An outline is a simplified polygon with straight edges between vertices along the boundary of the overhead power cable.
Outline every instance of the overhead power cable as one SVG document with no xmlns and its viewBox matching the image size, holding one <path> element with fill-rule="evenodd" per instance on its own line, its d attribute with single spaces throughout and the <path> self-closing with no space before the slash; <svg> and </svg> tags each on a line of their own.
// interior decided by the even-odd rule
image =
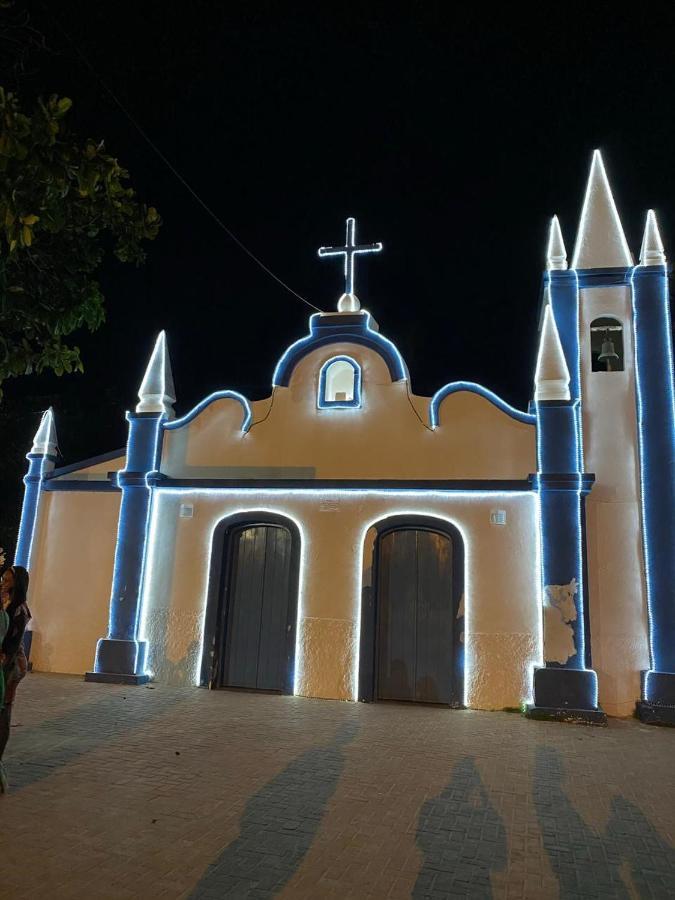
<svg viewBox="0 0 675 900">
<path fill-rule="evenodd" d="M 297 292 L 278 276 L 264 263 L 228 228 L 220 218 L 193 188 L 160 149 L 101 76 L 68 33 L 58 21 L 54 19 L 57 26 L 81 60 L 90 71 L 144 140 L 165 165 L 203 209 L 241 250 L 251 259 L 267 274 L 288 292 L 317 312 L 323 311 Z"/>
</svg>

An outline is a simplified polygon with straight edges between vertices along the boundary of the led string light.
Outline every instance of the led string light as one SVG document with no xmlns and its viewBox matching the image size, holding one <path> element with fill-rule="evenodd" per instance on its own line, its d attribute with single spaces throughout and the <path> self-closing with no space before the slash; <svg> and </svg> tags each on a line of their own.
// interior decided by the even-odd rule
<svg viewBox="0 0 675 900">
<path fill-rule="evenodd" d="M 360 245 L 356 245 L 356 220 L 351 217 L 346 219 L 346 232 L 345 245 L 341 247 L 335 246 L 321 246 L 317 252 L 320 258 L 343 256 L 344 260 L 343 268 L 345 283 L 344 293 L 349 296 L 354 294 L 355 257 L 358 255 L 382 252 L 383 246 L 381 242 Z"/>
<path fill-rule="evenodd" d="M 438 390 L 431 400 L 429 414 L 431 427 L 436 428 L 439 424 L 440 405 L 446 397 L 456 392 L 465 391 L 477 394 L 485 398 L 502 411 L 517 420 L 527 424 L 535 424 L 538 419 L 535 415 L 516 409 L 490 390 L 476 383 L 467 381 L 458 381 L 447 384 Z"/>
<path fill-rule="evenodd" d="M 208 571 L 200 616 L 200 650 L 194 675 L 195 683 L 200 684 L 203 653 L 205 621 L 209 594 L 214 532 L 219 523 L 235 515 L 280 514 L 295 524 L 300 535 L 300 571 L 299 575 L 294 690 L 296 694 L 304 676 L 301 639 L 301 628 L 305 607 L 305 587 L 309 540 L 305 529 L 295 512 L 289 510 L 283 500 L 336 497 L 369 497 L 389 499 L 394 497 L 408 503 L 375 516 L 360 528 L 358 543 L 360 552 L 354 558 L 353 583 L 355 587 L 353 602 L 354 623 L 356 628 L 354 666 L 352 674 L 352 698 L 358 699 L 363 562 L 367 532 L 375 525 L 390 518 L 400 516 L 426 516 L 452 524 L 458 529 L 464 542 L 465 556 L 465 635 L 469 635 L 473 601 L 472 568 L 473 564 L 473 544 L 466 525 L 461 525 L 444 511 L 426 507 L 411 509 L 410 501 L 458 499 L 473 502 L 501 499 L 512 501 L 516 498 L 533 497 L 534 543 L 536 548 L 535 573 L 540 565 L 541 550 L 538 538 L 540 505 L 534 492 L 412 490 L 408 489 L 358 489 L 354 490 L 286 489 L 273 492 L 274 501 L 270 501 L 271 490 L 248 489 L 184 488 L 159 487 L 154 488 L 158 496 L 152 505 L 148 557 L 142 592 L 140 640 L 146 640 L 149 601 L 156 578 L 155 570 L 159 568 L 159 521 L 162 497 L 208 497 L 236 501 L 236 507 L 222 515 L 218 513 L 208 535 L 204 554 Z M 533 580 L 538 604 L 537 617 L 538 656 L 543 659 L 543 635 L 541 593 L 541 578 Z M 465 647 L 464 702 L 468 706 L 468 686 L 471 682 L 472 661 L 467 639 Z M 241 501 L 244 497 L 250 503 L 242 508 Z"/>
<path fill-rule="evenodd" d="M 40 460 L 39 467 L 39 474 L 31 474 L 32 462 L 37 458 L 29 459 L 29 470 L 25 477 L 32 480 L 24 481 L 25 487 L 22 505 L 15 557 L 17 559 L 23 555 L 26 563 L 14 563 L 24 565 L 25 569 L 30 569 L 30 565 L 37 523 L 42 486 L 46 473 L 46 464 L 50 461 L 47 455 L 43 455 Z M 26 520 L 28 509 L 27 505 L 29 493 L 27 489 L 29 485 L 34 486 L 34 491 L 30 492 L 32 494 L 30 504 L 33 508 L 29 526 Z M 26 533 L 29 529 L 30 536 L 26 539 Z M 24 550 L 24 545 L 27 541 L 27 549 Z"/>
<path fill-rule="evenodd" d="M 647 462 L 646 458 L 644 412 L 645 405 L 641 387 L 640 369 L 637 334 L 635 297 L 636 293 L 634 277 L 638 269 L 643 268 L 639 265 L 633 267 L 630 274 L 630 281 L 632 302 L 633 352 L 635 363 L 635 378 L 638 419 L 638 446 L 640 462 L 640 501 L 642 517 L 642 534 L 649 633 L 649 647 L 650 669 L 646 672 L 644 685 L 645 699 L 648 703 L 650 698 L 649 687 L 650 677 L 656 669 L 656 662 L 654 656 L 654 646 L 656 642 L 656 629 L 654 612 L 652 575 L 650 564 L 650 533 L 649 522 L 646 513 L 644 482 L 644 474 Z M 667 280 L 664 276 L 661 299 L 663 304 L 666 326 L 664 338 L 669 367 L 668 387 L 670 395 L 671 409 L 675 412 L 675 396 L 673 390 L 672 372 L 674 364 L 670 312 L 668 299 Z M 670 438 L 675 446 L 675 433 Z M 666 271 L 666 266 L 661 267 Z"/>
<path fill-rule="evenodd" d="M 625 265 L 632 266 L 632 256 L 625 237 L 612 192 L 609 183 L 600 150 L 596 149 L 593 154 L 591 169 L 587 183 L 572 261 L 571 268 L 576 270 L 583 247 L 584 237 L 587 233 L 591 210 L 594 205 L 592 200 L 593 190 L 600 186 L 608 201 L 610 213 L 615 232 L 619 237 L 622 252 L 626 260 Z"/>
<path fill-rule="evenodd" d="M 336 328 L 335 334 L 328 337 L 316 333 L 319 327 L 319 321 L 324 317 L 320 314 L 312 314 L 309 319 L 310 334 L 299 339 L 290 345 L 282 355 L 275 368 L 272 379 L 273 387 L 283 386 L 282 381 L 293 357 L 303 350 L 307 353 L 331 343 L 359 343 L 359 332 L 354 333 L 341 331 Z M 391 377 L 393 381 L 408 380 L 408 370 L 401 354 L 392 342 L 371 327 L 372 315 L 366 310 L 362 310 L 355 315 L 363 317 L 364 321 L 362 330 L 369 341 L 379 349 L 386 348 L 391 354 L 394 360 L 394 372 Z"/>
<path fill-rule="evenodd" d="M 586 644 L 585 615 L 586 607 L 584 569 L 583 563 L 585 551 L 582 524 L 582 506 L 584 490 L 583 475 L 585 470 L 582 407 L 580 397 L 573 397 L 573 413 L 576 433 L 575 448 L 575 471 L 577 475 L 577 504 L 578 565 L 577 578 L 579 602 L 578 613 L 580 611 L 578 633 L 580 647 L 576 649 L 581 663 L 580 670 L 593 673 L 594 694 L 592 704 L 597 708 L 598 700 L 597 675 L 594 670 L 586 668 Z M 581 350 L 577 325 L 575 363 L 577 378 L 577 392 L 581 392 L 582 377 L 581 360 Z M 575 313 L 575 321 L 579 324 L 580 294 L 578 272 L 572 267 L 569 275 L 574 279 Z M 541 441 L 540 428 L 537 427 L 537 456 L 538 468 L 541 472 Z M 545 584 L 545 576 L 543 568 L 543 545 L 542 548 L 542 600 L 544 596 Z M 546 272 L 546 283 L 552 296 L 552 280 L 549 272 Z M 541 492 L 541 482 L 537 477 L 537 484 Z"/>
<path fill-rule="evenodd" d="M 148 483 L 148 472 L 144 479 L 146 489 L 149 493 L 147 510 L 140 578 L 139 583 L 139 601 L 137 605 L 135 621 L 135 632 L 138 638 L 141 615 L 143 590 L 149 543 L 150 527 L 155 499 L 153 486 Z M 159 465 L 163 435 L 163 428 L 166 423 L 164 414 L 158 421 L 155 430 L 155 439 L 153 455 L 153 470 L 156 470 Z"/>
<path fill-rule="evenodd" d="M 152 486 L 148 481 L 148 473 L 134 472 L 138 475 L 143 474 L 143 485 L 122 485 L 119 478 L 135 470 L 128 470 L 129 462 L 137 457 L 136 445 L 140 440 L 138 426 L 148 425 L 153 428 L 152 442 L 152 470 L 156 469 L 160 459 L 162 439 L 162 429 L 166 419 L 165 413 L 152 416 L 127 413 L 127 421 L 137 423 L 135 428 L 130 428 L 126 448 L 124 469 L 116 471 L 113 482 L 122 492 L 115 548 L 112 589 L 114 590 L 115 574 L 118 570 L 118 555 L 125 542 L 129 513 L 124 504 L 125 497 L 130 498 L 128 487 L 141 488 L 147 492 L 146 518 L 141 556 L 141 566 L 138 585 L 139 594 L 133 624 L 134 640 L 138 641 L 138 632 L 144 576 L 148 551 L 148 540 L 150 516 L 153 501 Z M 109 613 L 108 636 L 116 631 L 114 620 L 118 612 L 116 599 L 111 596 Z"/>
<path fill-rule="evenodd" d="M 182 417 L 165 423 L 163 425 L 164 430 L 176 430 L 188 424 L 208 406 L 215 401 L 222 399 L 233 399 L 238 401 L 242 405 L 244 412 L 244 416 L 241 428 L 242 432 L 246 433 L 250 429 L 252 420 L 252 410 L 248 399 L 237 391 L 229 390 L 223 390 L 214 392 L 198 403 L 192 410 Z"/>
</svg>

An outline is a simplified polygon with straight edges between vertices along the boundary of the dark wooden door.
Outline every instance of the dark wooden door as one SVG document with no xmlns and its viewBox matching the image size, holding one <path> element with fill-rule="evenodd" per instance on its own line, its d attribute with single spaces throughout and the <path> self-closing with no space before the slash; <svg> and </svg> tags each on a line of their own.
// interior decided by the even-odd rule
<svg viewBox="0 0 675 900">
<path fill-rule="evenodd" d="M 424 529 L 398 529 L 384 534 L 379 540 L 377 563 L 377 602 L 376 695 L 379 699 L 447 703 L 453 700 L 453 650 L 454 644 L 453 561 L 452 542 L 447 535 Z"/>
<path fill-rule="evenodd" d="M 221 682 L 224 686 L 285 692 L 289 688 L 294 660 L 293 622 L 296 611 L 296 599 L 291 590 L 291 535 L 285 527 L 261 524 L 240 528 L 233 533 L 230 546 L 229 582 L 227 588 L 227 620 L 225 632 L 225 651 Z"/>
</svg>

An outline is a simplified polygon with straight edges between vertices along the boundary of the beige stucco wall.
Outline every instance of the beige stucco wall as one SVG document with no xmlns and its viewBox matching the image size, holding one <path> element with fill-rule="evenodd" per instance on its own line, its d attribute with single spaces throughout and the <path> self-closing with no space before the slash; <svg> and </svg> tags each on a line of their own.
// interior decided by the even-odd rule
<svg viewBox="0 0 675 900">
<path fill-rule="evenodd" d="M 455 523 L 465 535 L 467 548 L 466 625 L 467 674 L 466 699 L 470 705 L 486 709 L 517 705 L 529 695 L 530 667 L 542 657 L 536 500 L 530 493 L 491 496 L 422 494 L 248 491 L 174 492 L 161 489 L 154 496 L 141 632 L 150 644 L 150 666 L 156 678 L 182 684 L 196 682 L 202 647 L 204 611 L 213 529 L 222 518 L 240 511 L 273 511 L 295 520 L 303 536 L 296 662 L 296 692 L 307 696 L 354 699 L 357 685 L 361 585 L 367 527 L 379 520 L 400 513 L 432 514 Z M 242 432 L 243 408 L 237 400 L 225 397 L 210 404 L 184 426 L 164 432 L 161 472 L 175 478 L 273 479 L 277 478 L 389 480 L 524 479 L 535 470 L 535 428 L 510 417 L 483 396 L 465 391 L 448 396 L 441 405 L 437 428 L 429 427 L 429 399 L 411 395 L 409 381 L 392 382 L 383 359 L 371 349 L 345 342 L 314 350 L 298 363 L 287 387 L 274 388 L 271 398 L 252 404 L 252 427 Z M 362 406 L 357 409 L 318 409 L 319 372 L 326 361 L 337 355 L 350 355 L 362 369 Z M 489 525 L 490 510 L 507 509 L 507 526 Z M 193 504 L 193 518 L 178 517 L 180 502 Z"/>
<path fill-rule="evenodd" d="M 243 414 L 241 403 L 231 398 L 214 401 L 186 426 L 165 432 L 161 472 L 174 477 L 240 478 L 269 477 L 393 479 L 402 478 L 439 479 L 522 479 L 536 470 L 535 426 L 512 419 L 487 399 L 474 393 L 462 392 L 448 396 L 441 405 L 439 427 L 429 427 L 428 398 L 410 397 L 408 381 L 392 383 L 385 363 L 377 353 L 359 345 L 344 343 L 318 349 L 308 354 L 295 369 L 288 387 L 275 387 L 272 398 L 252 404 L 253 425 L 246 434 L 241 429 Z M 324 361 L 341 354 L 352 356 L 362 367 L 362 407 L 358 409 L 317 409 L 319 374 Z"/>
<path fill-rule="evenodd" d="M 597 479 L 587 500 L 587 529 L 589 596 L 593 665 L 598 675 L 599 701 L 609 715 L 632 716 L 640 691 L 640 671 L 649 668 L 648 626 L 641 525 L 640 490 L 631 299 L 629 287 L 618 287 L 583 289 L 580 293 L 580 341 L 584 454 L 586 471 L 594 473 Z M 611 316 L 622 322 L 625 367 L 623 372 L 591 372 L 590 324 L 600 316 Z"/>
<path fill-rule="evenodd" d="M 453 522 L 464 535 L 466 552 L 465 620 L 466 672 L 466 702 L 472 707 L 489 709 L 517 705 L 529 697 L 531 665 L 541 661 L 541 618 L 536 497 L 531 493 L 495 495 L 381 492 L 202 491 L 160 490 L 154 493 L 150 533 L 150 554 L 146 565 L 141 636 L 150 642 L 150 669 L 158 680 L 182 684 L 197 683 L 201 654 L 212 532 L 222 518 L 244 511 L 275 512 L 295 520 L 302 535 L 301 574 L 296 655 L 296 692 L 305 696 L 354 699 L 357 685 L 361 582 L 364 565 L 364 544 L 369 526 L 387 517 L 405 514 L 432 515 Z M 508 522 L 503 526 L 490 525 L 490 510 L 506 509 Z M 192 518 L 179 517 L 181 502 L 193 505 Z M 365 567 L 370 565 L 369 547 L 365 550 Z"/>
<path fill-rule="evenodd" d="M 119 493 L 70 491 L 64 492 L 42 491 L 40 499 L 38 518 L 31 558 L 31 575 L 29 603 L 33 615 L 31 659 L 36 670 L 75 674 L 81 674 L 92 669 L 97 640 L 107 634 L 109 604 L 120 497 Z"/>
</svg>

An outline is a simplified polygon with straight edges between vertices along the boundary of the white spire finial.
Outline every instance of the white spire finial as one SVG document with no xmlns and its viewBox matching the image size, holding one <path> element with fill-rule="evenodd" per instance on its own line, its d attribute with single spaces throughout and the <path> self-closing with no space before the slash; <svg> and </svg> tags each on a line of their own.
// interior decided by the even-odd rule
<svg viewBox="0 0 675 900">
<path fill-rule="evenodd" d="M 568 267 L 566 250 L 559 222 L 557 215 L 553 215 L 550 224 L 547 251 L 547 270 L 566 270 Z"/>
<path fill-rule="evenodd" d="M 158 336 L 139 391 L 139 402 L 136 407 L 136 412 L 143 413 L 165 413 L 169 419 L 174 417 L 173 405 L 176 399 L 172 373 L 167 349 L 165 332 L 161 331 Z"/>
<path fill-rule="evenodd" d="M 546 291 L 546 301 L 535 375 L 535 401 L 558 400 L 570 400 L 570 393 L 569 389 L 570 377 L 552 310 L 547 286 Z"/>
<path fill-rule="evenodd" d="M 578 269 L 624 267 L 633 266 L 633 259 L 625 237 L 606 173 L 601 153 L 596 149 L 593 155 L 573 256 L 572 267 Z"/>
<path fill-rule="evenodd" d="M 655 214 L 653 210 L 649 210 L 647 214 L 646 222 L 640 254 L 640 264 L 644 266 L 662 266 L 666 264 L 666 257 Z"/>
<path fill-rule="evenodd" d="M 55 426 L 53 410 L 51 407 L 43 413 L 40 424 L 33 440 L 33 444 L 30 453 L 43 456 L 56 456 L 58 443 Z"/>
</svg>

